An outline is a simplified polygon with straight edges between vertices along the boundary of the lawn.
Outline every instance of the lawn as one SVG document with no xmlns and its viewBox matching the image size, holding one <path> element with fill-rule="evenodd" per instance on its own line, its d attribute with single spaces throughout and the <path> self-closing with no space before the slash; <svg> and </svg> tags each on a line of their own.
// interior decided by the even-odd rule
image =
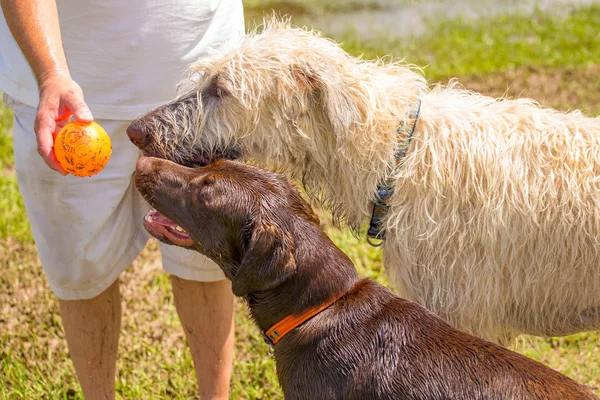
<svg viewBox="0 0 600 400">
<path fill-rule="evenodd" d="M 444 82 L 455 76 L 468 88 L 493 95 L 524 96 L 535 98 L 543 104 L 564 110 L 580 109 L 589 114 L 600 115 L 600 7 L 592 5 L 553 15 L 537 11 L 529 15 L 501 15 L 482 19 L 429 21 L 425 35 L 403 38 L 382 36 L 363 39 L 352 29 L 333 35 L 350 53 L 370 58 L 392 55 L 423 67 L 429 80 Z M 83 399 L 67 352 L 56 301 L 43 277 L 14 175 L 13 166 L 10 112 L 0 105 L 0 264 L 0 399 Z M 195 397 L 196 389 L 191 359 L 173 304 L 168 277 L 161 272 L 156 243 L 152 241 L 122 278 L 124 313 L 117 374 L 117 390 L 119 398 L 186 399 Z M 236 319 L 236 345 L 234 374 L 231 387 L 233 399 L 282 399 L 269 350 L 250 321 L 243 304 L 239 301 Z M 598 333 L 587 333 L 561 338 L 522 337 L 514 346 L 517 350 L 558 370 L 591 387 L 600 395 L 600 354 Z M 293 15 L 295 23 L 319 25 L 317 16 L 323 13 L 362 11 L 382 7 L 377 0 L 247 0 L 246 4 L 249 27 L 254 18 L 271 9 Z M 362 237 L 356 239 L 348 231 L 334 229 L 326 212 L 321 211 L 324 228 L 332 238 L 354 261 L 361 274 L 385 283 L 380 251 L 369 246 Z"/>
</svg>

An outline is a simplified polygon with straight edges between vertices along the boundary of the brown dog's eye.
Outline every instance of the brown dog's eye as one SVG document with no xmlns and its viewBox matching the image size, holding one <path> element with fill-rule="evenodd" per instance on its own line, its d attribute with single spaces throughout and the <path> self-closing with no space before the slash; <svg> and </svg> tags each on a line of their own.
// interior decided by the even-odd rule
<svg viewBox="0 0 600 400">
<path fill-rule="evenodd" d="M 198 189 L 198 190 L 203 191 L 203 189 L 213 186 L 215 184 L 216 180 L 215 176 L 211 174 L 203 176 L 199 176 L 193 179 L 193 181 L 192 185 Z"/>
<path fill-rule="evenodd" d="M 208 175 L 203 179 L 202 184 L 205 186 L 213 185 L 216 181 L 214 175 Z"/>
</svg>

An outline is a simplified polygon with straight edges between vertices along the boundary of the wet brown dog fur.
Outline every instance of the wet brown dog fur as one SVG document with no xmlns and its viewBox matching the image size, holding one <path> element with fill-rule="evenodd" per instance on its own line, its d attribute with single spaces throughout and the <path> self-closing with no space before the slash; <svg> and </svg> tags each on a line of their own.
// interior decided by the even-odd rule
<svg viewBox="0 0 600 400">
<path fill-rule="evenodd" d="M 597 398 L 583 386 L 548 367 L 502 347 L 457 330 L 418 304 L 399 298 L 382 285 L 367 279 L 360 279 L 351 261 L 320 229 L 318 219 L 299 193 L 283 176 L 240 163 L 221 160 L 199 169 L 187 168 L 162 159 L 141 158 L 137 165 L 136 186 L 153 207 L 185 229 L 194 242 L 193 248 L 217 262 L 232 283 L 234 294 L 246 298 L 253 317 L 261 330 L 266 330 L 289 314 L 297 314 L 323 303 L 337 294 L 344 293 L 338 301 L 285 336 L 274 348 L 278 377 L 286 399 L 590 399 Z"/>
</svg>

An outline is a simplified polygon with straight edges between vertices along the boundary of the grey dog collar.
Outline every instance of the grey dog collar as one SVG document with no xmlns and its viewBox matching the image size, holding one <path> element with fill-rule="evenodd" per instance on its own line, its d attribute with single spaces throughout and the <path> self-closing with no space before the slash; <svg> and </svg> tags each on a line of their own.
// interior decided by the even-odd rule
<svg viewBox="0 0 600 400">
<path fill-rule="evenodd" d="M 394 192 L 394 183 L 392 179 L 388 179 L 380 183 L 377 189 L 377 195 L 374 201 L 372 215 L 367 233 L 367 241 L 373 246 L 379 247 L 383 242 L 375 244 L 372 239 L 385 240 L 385 232 L 382 228 L 383 223 L 383 219 L 389 207 L 387 202 Z M 421 105 L 420 99 L 410 104 L 410 111 L 408 121 L 403 121 L 398 128 L 397 133 L 399 143 L 398 150 L 395 154 L 396 162 L 393 169 L 399 168 L 406 155 L 420 115 Z"/>
</svg>

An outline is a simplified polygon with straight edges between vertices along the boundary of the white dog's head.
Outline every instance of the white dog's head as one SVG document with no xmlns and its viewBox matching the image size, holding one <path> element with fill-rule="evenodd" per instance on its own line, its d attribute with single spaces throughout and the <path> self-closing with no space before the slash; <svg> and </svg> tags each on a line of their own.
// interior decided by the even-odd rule
<svg viewBox="0 0 600 400">
<path fill-rule="evenodd" d="M 405 66 L 396 63 L 368 62 L 351 56 L 338 44 L 314 31 L 291 27 L 287 20 L 272 19 L 266 22 L 262 31 L 249 34 L 236 49 L 219 58 L 199 61 L 190 67 L 193 89 L 174 101 L 136 120 L 128 130 L 129 136 L 147 155 L 161 157 L 189 166 L 204 164 L 215 158 L 251 158 L 283 168 L 302 178 L 309 188 L 332 199 L 339 195 L 331 192 L 343 175 L 352 175 L 352 169 L 373 172 L 373 187 L 364 188 L 373 192 L 378 179 L 392 160 L 395 132 L 411 101 L 425 85 L 423 78 Z"/>
</svg>

